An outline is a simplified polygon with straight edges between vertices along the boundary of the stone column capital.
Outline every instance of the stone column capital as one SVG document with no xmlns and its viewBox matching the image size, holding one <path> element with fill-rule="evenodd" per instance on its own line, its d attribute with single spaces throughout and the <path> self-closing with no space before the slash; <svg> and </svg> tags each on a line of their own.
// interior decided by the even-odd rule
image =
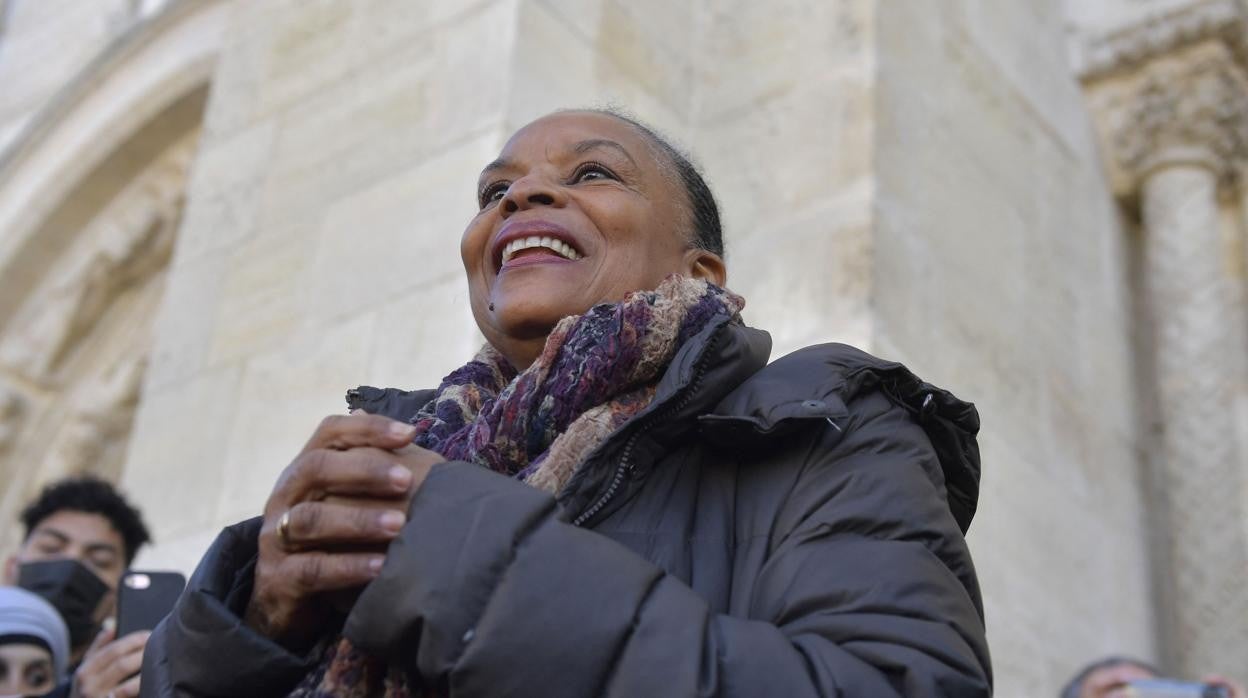
<svg viewBox="0 0 1248 698">
<path fill-rule="evenodd" d="M 1248 26 L 1248 10 L 1237 0 L 1198 3 L 1186 10 L 1102 37 L 1099 52 L 1089 49 L 1098 59 L 1085 66 L 1084 79 L 1115 193 L 1126 198 L 1136 194 L 1145 177 L 1160 167 L 1191 164 L 1209 169 L 1221 182 L 1228 183 L 1241 176 L 1248 164 L 1248 63 L 1244 27 Z"/>
</svg>

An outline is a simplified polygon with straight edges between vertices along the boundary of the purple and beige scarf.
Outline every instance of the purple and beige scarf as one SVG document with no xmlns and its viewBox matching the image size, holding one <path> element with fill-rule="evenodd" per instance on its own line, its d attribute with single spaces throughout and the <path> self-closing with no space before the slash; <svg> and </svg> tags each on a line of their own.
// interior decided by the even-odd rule
<svg viewBox="0 0 1248 698">
<path fill-rule="evenodd" d="M 550 334 L 540 355 L 527 370 L 519 373 L 489 344 L 473 360 L 445 377 L 433 400 L 412 419 L 418 430 L 414 442 L 451 460 L 470 462 L 519 479 L 532 486 L 556 495 L 588 454 L 612 433 L 651 403 L 659 380 L 679 348 L 718 315 L 736 316 L 744 305 L 742 297 L 703 281 L 672 274 L 654 290 L 630 293 L 621 303 L 596 305 L 583 315 L 563 318 Z M 323 644 L 318 665 L 289 696 L 293 698 L 347 697 L 352 698 L 403 698 L 416 695 L 410 690 L 401 671 L 364 654 L 343 637 Z"/>
</svg>

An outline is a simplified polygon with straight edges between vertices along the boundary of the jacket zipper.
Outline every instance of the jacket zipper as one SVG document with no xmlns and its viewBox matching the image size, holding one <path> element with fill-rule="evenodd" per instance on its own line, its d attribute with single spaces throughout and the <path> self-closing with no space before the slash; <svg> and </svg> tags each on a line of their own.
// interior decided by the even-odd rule
<svg viewBox="0 0 1248 698">
<path fill-rule="evenodd" d="M 604 508 L 607 503 L 614 497 L 625 477 L 632 469 L 631 457 L 634 445 L 638 437 L 650 430 L 661 418 L 678 411 L 687 405 L 699 386 L 704 374 L 708 358 L 718 342 L 724 325 L 721 325 L 708 341 L 707 345 L 695 364 L 692 378 L 683 390 L 680 397 L 676 402 L 670 403 L 662 410 L 651 415 L 629 438 L 625 445 L 618 465 L 607 489 L 597 501 L 574 519 L 572 525 L 581 526 Z"/>
</svg>

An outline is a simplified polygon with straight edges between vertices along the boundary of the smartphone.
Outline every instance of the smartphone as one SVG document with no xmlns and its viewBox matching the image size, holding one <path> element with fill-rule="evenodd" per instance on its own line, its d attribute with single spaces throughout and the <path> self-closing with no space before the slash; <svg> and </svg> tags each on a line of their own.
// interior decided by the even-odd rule
<svg viewBox="0 0 1248 698">
<path fill-rule="evenodd" d="M 1127 694 L 1133 698 L 1230 698 L 1225 688 L 1202 683 L 1182 681 L 1167 679 L 1148 679 L 1131 681 L 1126 684 Z"/>
<path fill-rule="evenodd" d="M 185 578 L 179 572 L 128 570 L 122 578 L 117 597 L 117 625 L 116 637 L 120 638 L 135 631 L 152 629 L 170 612 L 185 586 Z"/>
</svg>

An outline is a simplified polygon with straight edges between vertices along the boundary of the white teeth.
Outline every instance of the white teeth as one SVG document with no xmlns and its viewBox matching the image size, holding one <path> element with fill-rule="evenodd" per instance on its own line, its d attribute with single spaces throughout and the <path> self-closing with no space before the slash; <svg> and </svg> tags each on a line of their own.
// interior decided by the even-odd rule
<svg viewBox="0 0 1248 698">
<path fill-rule="evenodd" d="M 543 237 L 532 236 L 513 240 L 505 245 L 502 254 L 502 263 L 506 264 L 517 252 L 528 248 L 542 247 L 552 250 L 561 256 L 570 260 L 579 260 L 582 256 L 568 244 L 552 237 Z"/>
</svg>

